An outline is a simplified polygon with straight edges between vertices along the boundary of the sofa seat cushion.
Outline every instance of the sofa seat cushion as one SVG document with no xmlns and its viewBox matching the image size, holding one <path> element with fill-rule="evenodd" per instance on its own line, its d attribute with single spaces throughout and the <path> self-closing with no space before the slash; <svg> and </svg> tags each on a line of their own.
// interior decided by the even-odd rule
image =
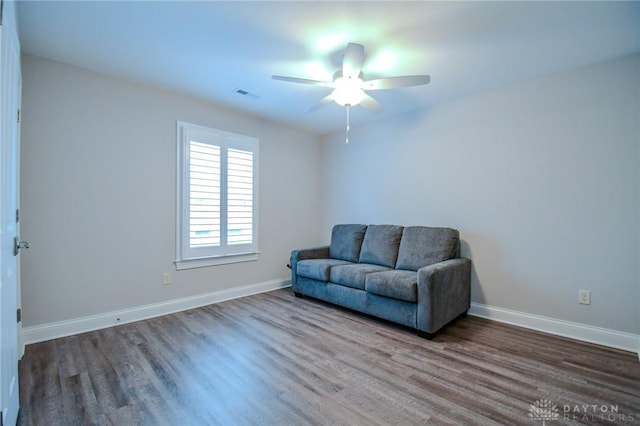
<svg viewBox="0 0 640 426">
<path fill-rule="evenodd" d="M 366 278 L 365 289 L 368 293 L 409 302 L 417 302 L 417 273 L 413 271 L 396 270 L 373 273 L 369 274 Z"/>
<path fill-rule="evenodd" d="M 365 282 L 367 275 L 371 273 L 390 270 L 390 268 L 378 265 L 366 264 L 349 264 L 347 265 L 338 265 L 331 268 L 330 273 L 330 281 L 337 284 L 363 290 L 365 289 Z"/>
<path fill-rule="evenodd" d="M 307 259 L 305 260 L 298 261 L 296 271 L 299 276 L 313 279 L 321 281 L 328 282 L 330 275 L 330 270 L 337 265 L 347 265 L 351 262 L 335 259 Z"/>
<path fill-rule="evenodd" d="M 369 225 L 365 234 L 360 254 L 359 262 L 385 266 L 393 268 L 396 263 L 403 227 L 396 225 Z"/>
<path fill-rule="evenodd" d="M 395 267 L 402 270 L 411 270 L 416 271 L 422 267 L 450 259 L 455 257 L 459 243 L 459 232 L 455 229 L 418 226 L 413 226 L 409 227 L 405 227 L 403 231 Z"/>
<path fill-rule="evenodd" d="M 352 262 L 358 262 L 362 244 L 367 226 L 358 224 L 343 224 L 333 226 L 330 248 L 330 257 L 336 259 L 344 260 Z"/>
</svg>

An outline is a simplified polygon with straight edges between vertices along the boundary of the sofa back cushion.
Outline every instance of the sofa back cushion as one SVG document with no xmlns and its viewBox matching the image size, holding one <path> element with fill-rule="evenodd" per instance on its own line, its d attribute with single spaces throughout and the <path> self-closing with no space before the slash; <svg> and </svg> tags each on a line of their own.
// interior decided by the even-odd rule
<svg viewBox="0 0 640 426">
<path fill-rule="evenodd" d="M 340 224 L 333 227 L 330 247 L 329 252 L 331 258 L 354 262 L 358 262 L 361 250 L 361 247 L 367 226 L 359 224 Z"/>
<path fill-rule="evenodd" d="M 459 233 L 456 229 L 416 226 L 404 227 L 395 269 L 410 270 L 416 271 L 422 267 L 456 257 L 459 241 Z"/>
<path fill-rule="evenodd" d="M 365 234 L 359 259 L 359 263 L 369 263 L 393 268 L 396 263 L 403 227 L 396 225 L 369 225 Z"/>
</svg>

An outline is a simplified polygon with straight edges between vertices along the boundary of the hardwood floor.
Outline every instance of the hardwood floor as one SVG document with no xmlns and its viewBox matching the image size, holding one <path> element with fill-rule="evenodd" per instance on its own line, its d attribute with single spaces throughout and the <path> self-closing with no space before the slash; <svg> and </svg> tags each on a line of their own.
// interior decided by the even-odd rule
<svg viewBox="0 0 640 426">
<path fill-rule="evenodd" d="M 309 299 L 295 299 L 288 288 L 161 317 L 28 346 L 20 364 L 21 408 L 18 425 L 296 425 L 300 424 L 343 425 L 481 424 L 486 425 L 541 424 L 544 415 L 548 424 L 640 424 L 640 364 L 636 354 L 600 347 L 472 317 L 460 318 L 430 341 L 416 336 L 412 331 Z M 543 399 L 556 405 L 536 414 L 530 410 L 531 405 Z"/>
</svg>

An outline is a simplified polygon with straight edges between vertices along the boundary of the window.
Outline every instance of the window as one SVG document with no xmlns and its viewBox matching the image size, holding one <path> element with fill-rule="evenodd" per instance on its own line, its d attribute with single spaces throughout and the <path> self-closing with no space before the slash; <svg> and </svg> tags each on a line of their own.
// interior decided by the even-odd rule
<svg viewBox="0 0 640 426">
<path fill-rule="evenodd" d="M 177 252 L 176 267 L 180 269 L 256 260 L 258 253 L 258 216 L 257 212 L 258 188 L 258 139 L 186 123 L 177 122 Z"/>
</svg>

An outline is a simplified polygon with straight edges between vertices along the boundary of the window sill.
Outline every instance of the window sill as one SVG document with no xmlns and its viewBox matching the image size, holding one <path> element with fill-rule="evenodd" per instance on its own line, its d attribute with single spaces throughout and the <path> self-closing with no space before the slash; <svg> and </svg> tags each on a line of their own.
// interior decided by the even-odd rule
<svg viewBox="0 0 640 426">
<path fill-rule="evenodd" d="M 176 270 L 180 270 L 197 268 L 245 262 L 257 261 L 260 253 L 246 253 L 244 254 L 232 255 L 211 257 L 179 260 L 175 260 Z"/>
</svg>

